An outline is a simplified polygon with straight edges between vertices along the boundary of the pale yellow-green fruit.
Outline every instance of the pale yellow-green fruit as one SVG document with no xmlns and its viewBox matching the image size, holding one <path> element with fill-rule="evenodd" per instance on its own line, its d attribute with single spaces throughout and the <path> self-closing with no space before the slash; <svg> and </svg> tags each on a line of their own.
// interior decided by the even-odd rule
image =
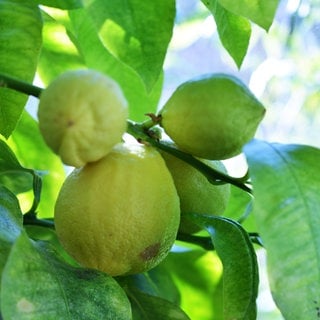
<svg viewBox="0 0 320 320">
<path fill-rule="evenodd" d="M 222 74 L 212 74 L 204 77 L 186 82 L 179 86 L 165 104 L 160 113 L 162 118 L 161 124 L 165 131 L 181 150 L 201 158 L 213 160 L 221 160 L 230 158 L 241 153 L 243 146 L 253 138 L 260 123 L 265 113 L 265 109 L 262 105 L 242 82 L 233 76 Z"/>
<path fill-rule="evenodd" d="M 211 215 L 222 215 L 226 208 L 230 197 L 230 184 L 212 185 L 202 173 L 190 165 L 176 157 L 165 152 L 161 152 L 161 153 L 172 176 L 180 199 L 181 215 L 181 219 L 179 231 L 188 234 L 194 233 L 202 229 L 185 217 L 184 213 L 193 213 Z M 203 162 L 220 172 L 225 173 L 227 172 L 225 167 L 221 161 L 215 161 L 203 160 Z"/>
<path fill-rule="evenodd" d="M 107 156 L 100 160 L 73 171 L 67 178 L 57 198 L 55 209 L 55 225 L 58 237 L 67 252 L 83 266 L 100 270 L 114 276 L 138 273 L 151 269 L 164 259 L 170 250 L 176 238 L 180 220 L 180 210 L 179 199 L 171 176 L 160 153 L 153 148 L 143 145 L 122 143 L 117 145 Z"/>
<path fill-rule="evenodd" d="M 39 126 L 43 137 L 47 144 L 55 153 L 59 155 L 64 163 L 71 166 L 79 167 L 89 162 L 97 161 L 108 153 L 114 145 L 120 142 L 126 129 L 126 122 L 128 115 L 128 105 L 120 87 L 113 79 L 99 72 L 92 70 L 72 70 L 64 73 L 57 77 L 41 94 L 38 112 Z"/>
</svg>

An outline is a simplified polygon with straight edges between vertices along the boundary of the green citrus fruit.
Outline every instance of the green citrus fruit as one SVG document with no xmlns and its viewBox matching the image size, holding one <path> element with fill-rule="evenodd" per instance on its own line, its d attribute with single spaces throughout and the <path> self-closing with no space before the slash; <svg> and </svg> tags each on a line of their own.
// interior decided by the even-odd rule
<svg viewBox="0 0 320 320">
<path fill-rule="evenodd" d="M 137 144 L 120 143 L 106 156 L 98 161 L 76 169 L 68 176 L 58 196 L 55 208 L 55 224 L 58 237 L 68 253 L 84 266 L 101 270 L 113 276 L 138 273 L 148 270 L 157 265 L 168 253 L 175 240 L 180 220 L 180 212 L 179 199 L 171 176 L 160 153 L 153 148 Z"/>
<path fill-rule="evenodd" d="M 93 70 L 75 70 L 68 71 L 56 78 L 41 94 L 38 112 L 39 124 L 40 129 L 45 141 L 52 150 L 59 155 L 65 164 L 77 167 L 82 166 L 88 162 L 96 161 L 108 153 L 114 145 L 121 141 L 122 136 L 126 129 L 126 122 L 128 115 L 128 111 L 127 102 L 118 84 L 113 80 L 105 75 Z"/>
<path fill-rule="evenodd" d="M 180 199 L 181 219 L 179 231 L 187 234 L 194 233 L 200 230 L 200 228 L 185 217 L 183 213 L 194 213 L 210 215 L 222 215 L 225 210 L 229 200 L 230 194 L 230 184 L 212 185 L 204 175 L 192 166 L 176 157 L 165 152 L 161 152 L 161 153 L 172 176 Z M 203 160 L 206 164 L 219 171 L 225 173 L 227 172 L 222 162 L 220 161 L 215 161 Z"/>
<path fill-rule="evenodd" d="M 230 158 L 242 152 L 243 145 L 253 138 L 258 126 L 264 115 L 265 109 L 242 82 L 233 76 L 221 74 L 213 74 L 181 84 L 165 104 L 160 113 L 162 118 L 161 124 L 165 131 L 178 146 L 182 150 L 195 156 L 206 159 L 219 160 Z"/>
</svg>

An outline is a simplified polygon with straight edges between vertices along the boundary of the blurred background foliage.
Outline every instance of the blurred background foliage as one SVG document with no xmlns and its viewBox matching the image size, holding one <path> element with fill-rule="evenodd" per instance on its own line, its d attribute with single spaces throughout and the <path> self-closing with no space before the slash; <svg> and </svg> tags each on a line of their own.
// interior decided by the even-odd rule
<svg viewBox="0 0 320 320">
<path fill-rule="evenodd" d="M 216 72 L 230 73 L 242 79 L 265 105 L 267 109 L 267 114 L 259 132 L 259 137 L 268 141 L 309 144 L 318 147 L 320 143 L 317 137 L 317 127 L 319 123 L 320 113 L 317 108 L 320 101 L 319 81 L 320 77 L 320 61 L 319 57 L 320 35 L 320 24 L 318 19 L 320 12 L 320 0 L 284 0 L 280 1 L 275 19 L 268 33 L 256 25 L 252 25 L 252 34 L 248 51 L 240 70 L 221 45 L 213 18 L 201 2 L 196 0 L 177 0 L 177 10 L 176 25 L 165 63 L 165 73 L 164 88 L 160 105 L 164 102 L 178 85 L 192 77 L 207 73 Z"/>
<path fill-rule="evenodd" d="M 268 33 L 256 25 L 252 25 L 252 34 L 248 51 L 240 70 L 232 59 L 223 48 L 219 38 L 214 20 L 210 13 L 199 0 L 176 0 L 177 10 L 176 24 L 165 62 L 164 87 L 159 107 L 164 103 L 179 84 L 201 74 L 221 72 L 233 74 L 243 80 L 266 107 L 267 113 L 256 137 L 272 142 L 309 144 L 316 147 L 320 147 L 318 135 L 320 120 L 320 112 L 318 106 L 320 102 L 320 92 L 319 88 L 320 74 L 320 23 L 318 18 L 320 13 L 320 0 L 284 0 L 280 1 L 275 19 Z M 273 302 L 268 284 L 267 275 L 265 264 L 266 257 L 263 249 L 258 249 L 257 253 L 260 266 L 260 287 L 258 301 L 258 320 L 279 320 L 283 318 Z M 183 305 L 192 319 L 212 319 L 213 314 L 209 307 L 207 314 L 202 313 L 208 301 L 201 303 L 195 303 L 200 294 L 195 287 L 191 292 L 189 283 L 189 290 L 181 290 Z M 239 159 L 229 163 L 229 169 L 237 174 Z M 205 275 L 208 271 L 206 265 L 199 260 L 197 266 Z M 250 231 L 253 225 L 251 221 L 246 228 Z M 206 295 L 212 301 L 212 294 Z M 228 210 L 227 215 L 232 215 Z"/>
</svg>

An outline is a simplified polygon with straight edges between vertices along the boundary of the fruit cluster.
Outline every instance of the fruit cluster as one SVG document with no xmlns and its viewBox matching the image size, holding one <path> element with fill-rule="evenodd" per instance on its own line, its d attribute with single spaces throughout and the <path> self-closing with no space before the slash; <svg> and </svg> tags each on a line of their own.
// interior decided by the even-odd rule
<svg viewBox="0 0 320 320">
<path fill-rule="evenodd" d="M 201 214 L 222 215 L 227 205 L 230 193 L 230 184 L 213 185 L 197 170 L 183 161 L 163 151 L 159 151 L 147 144 L 122 141 L 127 126 L 128 108 L 126 100 L 118 84 L 107 76 L 92 70 L 68 71 L 56 79 L 41 94 L 38 114 L 40 130 L 49 147 L 60 156 L 65 164 L 76 167 L 64 182 L 56 202 L 55 211 L 55 226 L 58 237 L 68 253 L 84 266 L 97 269 L 114 276 L 143 272 L 154 267 L 165 258 L 175 241 L 178 232 L 191 233 L 198 232 L 200 228 L 186 219 L 183 213 L 192 212 Z M 197 157 L 206 164 L 221 172 L 227 173 L 221 161 L 239 154 L 243 145 L 253 137 L 265 110 L 245 86 L 236 79 L 229 76 L 218 74 L 188 82 L 178 87 L 159 113 L 153 125 L 159 125 L 172 140 L 169 145 Z"/>
</svg>

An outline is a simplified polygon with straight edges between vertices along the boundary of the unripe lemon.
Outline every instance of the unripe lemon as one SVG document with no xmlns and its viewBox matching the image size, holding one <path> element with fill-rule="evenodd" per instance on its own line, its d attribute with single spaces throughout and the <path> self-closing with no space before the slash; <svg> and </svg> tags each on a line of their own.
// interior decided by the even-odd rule
<svg viewBox="0 0 320 320">
<path fill-rule="evenodd" d="M 226 208 L 230 197 L 230 184 L 212 185 L 204 175 L 192 166 L 176 157 L 165 152 L 161 153 L 172 176 L 180 199 L 181 219 L 179 231 L 187 234 L 194 233 L 202 229 L 190 221 L 184 216 L 184 213 L 193 213 L 211 215 L 222 215 Z M 202 160 L 208 165 L 221 172 L 226 173 L 226 170 L 221 161 L 214 161 Z"/>
<path fill-rule="evenodd" d="M 44 139 L 50 148 L 59 155 L 64 163 L 72 166 L 79 167 L 89 162 L 95 161 L 101 158 L 109 152 L 115 144 L 119 143 L 126 129 L 126 122 L 128 115 L 128 111 L 127 102 L 118 84 L 113 80 L 105 75 L 93 70 L 75 70 L 68 71 L 57 77 L 41 94 L 38 112 L 39 126 Z"/>
<path fill-rule="evenodd" d="M 161 124 L 165 131 L 178 146 L 182 150 L 195 156 L 206 159 L 217 160 L 227 159 L 241 153 L 243 145 L 253 138 L 259 124 L 264 116 L 265 110 L 262 105 L 242 82 L 233 76 L 221 74 L 214 74 L 187 82 L 180 85 L 165 104 L 160 113 L 162 117 Z"/>
<path fill-rule="evenodd" d="M 179 199 L 171 176 L 160 153 L 151 147 L 135 144 L 121 144 L 116 145 L 107 156 L 96 162 L 88 164 L 82 168 L 76 169 L 68 176 L 60 191 L 55 208 L 55 224 L 58 237 L 68 253 L 84 266 L 97 269 L 105 272 L 112 276 L 124 275 L 142 272 L 152 268 L 165 258 L 175 241 L 180 219 Z"/>
</svg>

